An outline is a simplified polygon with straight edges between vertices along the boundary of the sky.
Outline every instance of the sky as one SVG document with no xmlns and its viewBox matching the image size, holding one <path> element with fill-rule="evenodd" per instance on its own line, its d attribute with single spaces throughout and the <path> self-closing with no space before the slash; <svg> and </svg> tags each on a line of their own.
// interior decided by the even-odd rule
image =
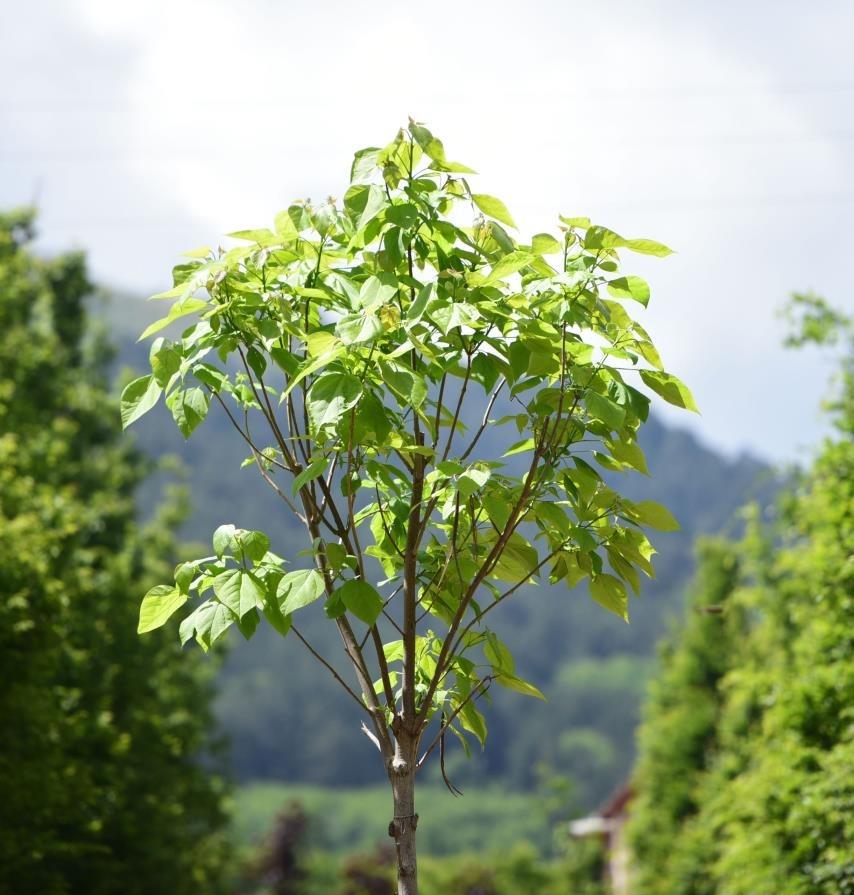
<svg viewBox="0 0 854 895">
<path fill-rule="evenodd" d="M 40 207 L 41 250 L 85 249 L 98 282 L 141 297 L 166 288 L 177 254 L 238 229 L 267 225 L 293 198 L 342 195 L 355 149 L 388 142 L 410 115 L 426 123 L 444 142 L 449 156 L 476 168 L 475 189 L 502 197 L 525 235 L 555 228 L 557 214 L 584 215 L 626 236 L 655 238 L 676 250 L 668 259 L 625 257 L 625 270 L 648 278 L 654 295 L 644 319 L 669 369 L 689 383 L 703 414 L 666 413 L 732 456 L 744 452 L 781 462 L 804 460 L 824 430 L 818 406 L 834 363 L 820 351 L 786 352 L 777 311 L 792 290 L 816 290 L 841 307 L 854 307 L 849 280 L 854 199 L 854 5 L 846 0 L 720 0 L 716 3 L 531 1 L 410 4 L 252 0 L 148 0 L 145 4 L 95 0 L 0 0 L 0 207 L 34 202 Z"/>
</svg>

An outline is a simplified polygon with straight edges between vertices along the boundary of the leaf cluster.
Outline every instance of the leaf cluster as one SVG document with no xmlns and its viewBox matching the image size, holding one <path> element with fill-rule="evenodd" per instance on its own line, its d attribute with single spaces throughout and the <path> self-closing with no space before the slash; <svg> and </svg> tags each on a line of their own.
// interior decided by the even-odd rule
<svg viewBox="0 0 854 895">
<path fill-rule="evenodd" d="M 441 718 L 442 729 L 484 740 L 487 726 L 475 703 L 494 682 L 536 696 L 539 691 L 516 676 L 511 652 L 483 622 L 484 616 L 527 583 L 588 581 L 591 598 L 627 621 L 630 592 L 639 593 L 641 576 L 652 576 L 653 548 L 643 528 L 676 529 L 668 510 L 650 501 L 632 502 L 605 481 L 604 472 L 648 471 L 636 434 L 649 415 L 650 391 L 676 406 L 696 410 L 690 391 L 664 367 L 649 335 L 628 309 L 647 305 L 650 287 L 640 277 L 620 273 L 621 250 L 665 257 L 670 249 L 649 239 L 627 239 L 585 218 L 561 217 L 557 232 L 519 241 L 510 212 L 498 198 L 471 191 L 468 167 L 448 160 L 443 145 L 424 126 L 412 121 L 388 146 L 357 151 L 342 201 L 298 202 L 276 216 L 273 228 L 234 232 L 236 247 L 194 250 L 173 272 L 173 287 L 153 298 L 172 301 L 170 311 L 142 335 L 153 336 L 189 314 L 197 320 L 176 339 L 158 338 L 151 347 L 151 373 L 128 384 L 121 403 L 124 425 L 133 423 L 163 396 L 179 428 L 188 437 L 217 404 L 249 447 L 248 459 L 306 527 L 313 569 L 305 571 L 308 598 L 294 596 L 279 559 L 260 550 L 250 569 L 244 547 L 178 569 L 175 582 L 146 596 L 141 628 L 152 628 L 185 602 L 191 588 L 209 596 L 182 625 L 182 636 L 208 646 L 234 623 L 248 636 L 261 613 L 284 634 L 295 613 L 323 594 L 325 611 L 339 626 L 365 704 L 382 748 L 390 745 L 387 729 L 401 722 L 416 739 L 430 719 Z M 506 446 L 501 456 L 481 454 L 482 440 Z M 384 643 L 379 625 L 398 630 L 399 639 Z"/>
</svg>

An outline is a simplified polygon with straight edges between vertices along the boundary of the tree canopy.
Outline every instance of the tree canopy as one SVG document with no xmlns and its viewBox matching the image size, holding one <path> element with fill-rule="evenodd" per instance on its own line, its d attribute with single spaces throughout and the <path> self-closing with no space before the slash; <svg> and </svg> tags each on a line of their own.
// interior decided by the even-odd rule
<svg viewBox="0 0 854 895">
<path fill-rule="evenodd" d="M 231 233 L 244 244 L 219 252 L 203 246 L 173 270 L 174 287 L 156 297 L 172 301 L 170 311 L 142 334 L 150 337 L 188 315 L 198 319 L 175 341 L 158 338 L 151 348 L 151 373 L 129 383 L 122 396 L 122 423 L 131 425 L 164 397 L 179 429 L 188 438 L 216 403 L 252 452 L 247 459 L 306 528 L 308 567 L 295 567 L 276 553 L 269 533 L 226 523 L 213 532 L 213 554 L 180 565 L 173 583 L 155 586 L 142 600 L 139 631 L 155 630 L 192 598 L 201 598 L 180 626 L 181 639 L 209 649 L 232 625 L 251 638 L 262 616 L 283 636 L 292 632 L 368 716 L 364 730 L 381 753 L 396 799 L 391 831 L 397 842 L 400 893 L 416 893 L 414 776 L 437 747 L 443 757 L 446 732 L 484 744 L 488 727 L 477 703 L 493 684 L 541 698 L 538 689 L 518 676 L 511 651 L 483 619 L 532 580 L 587 582 L 591 599 L 628 622 L 628 591 L 640 592 L 640 574 L 651 576 L 653 548 L 643 528 L 678 529 L 672 513 L 654 501 L 632 501 L 606 482 L 600 470 L 648 472 L 636 433 L 648 416 L 650 398 L 639 385 L 681 408 L 697 409 L 687 386 L 666 370 L 648 334 L 625 306 L 632 301 L 646 307 L 651 292 L 645 280 L 619 271 L 620 250 L 665 257 L 671 250 L 649 239 L 627 239 L 585 218 L 560 217 L 559 237 L 543 232 L 522 243 L 508 233 L 516 226 L 503 201 L 470 188 L 468 167 L 448 159 L 441 141 L 412 120 L 388 146 L 357 151 L 343 202 L 296 203 L 275 218 L 275 228 Z M 312 646 L 294 622 L 321 598 L 325 614 L 337 626 L 350 666 L 346 678 Z M 487 430 L 504 436 L 501 456 L 483 452 L 481 438 Z"/>
<path fill-rule="evenodd" d="M 31 211 L 0 215 L 0 637 L 0 719 L 0 890 L 10 892 L 136 893 L 218 891 L 216 835 L 224 822 L 221 781 L 199 765 L 206 753 L 213 761 L 208 674 L 193 657 L 181 657 L 171 635 L 140 641 L 136 633 L 137 588 L 164 574 L 181 508 L 165 505 L 154 527 L 139 527 L 133 496 L 147 465 L 120 433 L 104 373 L 109 352 L 89 326 L 86 303 L 92 292 L 82 255 L 70 255 L 42 261 L 29 249 L 35 226 Z"/>
</svg>

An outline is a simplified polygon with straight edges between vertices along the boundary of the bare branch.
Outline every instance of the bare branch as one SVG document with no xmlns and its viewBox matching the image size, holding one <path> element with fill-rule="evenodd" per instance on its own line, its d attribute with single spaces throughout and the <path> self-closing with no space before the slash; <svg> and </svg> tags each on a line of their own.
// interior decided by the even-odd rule
<svg viewBox="0 0 854 895">
<path fill-rule="evenodd" d="M 336 670 L 309 642 L 292 623 L 291 630 L 317 661 L 330 671 L 333 677 L 356 702 L 362 710 L 370 714 L 366 705 L 339 674 Z"/>
</svg>

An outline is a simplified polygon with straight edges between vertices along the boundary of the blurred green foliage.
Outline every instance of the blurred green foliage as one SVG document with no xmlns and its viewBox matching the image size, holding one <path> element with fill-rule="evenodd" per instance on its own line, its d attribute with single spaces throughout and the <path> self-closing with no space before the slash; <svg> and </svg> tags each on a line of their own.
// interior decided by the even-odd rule
<svg viewBox="0 0 854 895">
<path fill-rule="evenodd" d="M 718 543 L 705 546 L 701 574 L 687 622 L 664 649 L 662 676 L 654 683 L 641 734 L 641 755 L 635 782 L 639 794 L 631 817 L 639 895 L 750 895 L 767 892 L 777 895 L 837 895 L 854 892 L 854 636 L 851 625 L 854 601 L 854 444 L 851 440 L 854 402 L 850 321 L 816 298 L 797 298 L 792 318 L 802 324 L 790 343 L 848 341 L 837 394 L 831 403 L 838 435 L 828 440 L 812 465 L 782 501 L 779 518 L 765 526 L 754 512 L 744 540 L 734 544 Z"/>
<path fill-rule="evenodd" d="M 309 818 L 308 839 L 312 847 L 338 855 L 354 852 L 367 852 L 384 840 L 391 813 L 391 801 L 385 785 L 347 789 L 265 782 L 241 787 L 235 792 L 234 811 L 235 841 L 240 847 L 260 842 L 271 828 L 274 820 L 284 804 L 294 799 L 303 806 Z M 542 850 L 549 850 L 554 832 L 537 795 L 509 792 L 496 786 L 473 789 L 460 798 L 453 798 L 442 785 L 425 786 L 418 792 L 419 827 L 419 846 L 423 854 L 440 857 L 465 852 L 502 851 L 511 849 L 518 841 L 528 841 Z"/>
<path fill-rule="evenodd" d="M 105 376 L 106 346 L 93 335 L 87 319 L 87 301 L 92 291 L 80 254 L 40 261 L 32 252 L 33 214 L 25 211 L 0 215 L 0 679 L 0 893 L 84 893 L 88 895 L 217 892 L 225 854 L 218 832 L 224 823 L 222 781 L 213 771 L 209 674 L 194 657 L 179 656 L 173 631 L 142 640 L 136 634 L 138 591 L 165 572 L 160 558 L 169 555 L 183 508 L 172 500 L 144 528 L 137 524 L 134 495 L 148 465 L 125 438 L 120 440 L 116 402 L 110 397 Z"/>
</svg>

